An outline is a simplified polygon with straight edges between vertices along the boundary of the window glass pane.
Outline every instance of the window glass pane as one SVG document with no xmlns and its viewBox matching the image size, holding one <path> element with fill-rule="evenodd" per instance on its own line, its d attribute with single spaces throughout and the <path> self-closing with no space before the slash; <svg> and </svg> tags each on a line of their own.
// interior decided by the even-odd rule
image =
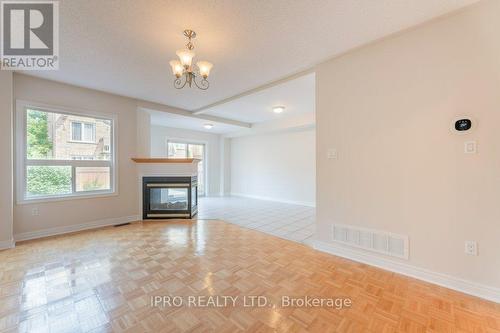
<svg viewBox="0 0 500 333">
<path fill-rule="evenodd" d="M 203 159 L 204 151 L 204 145 L 198 144 L 189 144 L 189 158 Z"/>
<path fill-rule="evenodd" d="M 75 141 L 81 141 L 82 139 L 82 130 L 81 125 L 83 124 L 74 122 L 72 124 L 72 140 Z"/>
<path fill-rule="evenodd" d="M 87 191 L 110 190 L 110 167 L 77 167 L 75 174 L 76 175 L 75 182 L 77 192 Z"/>
<path fill-rule="evenodd" d="M 198 163 L 198 180 L 197 178 L 198 184 L 199 194 L 200 196 L 204 196 L 205 194 L 205 182 L 204 177 L 205 173 L 204 168 L 204 162 L 202 161 Z"/>
<path fill-rule="evenodd" d="M 27 169 L 27 183 L 26 181 L 27 191 L 26 196 L 29 197 L 59 195 L 68 194 L 72 192 L 72 177 L 71 166 L 28 166 Z"/>
<path fill-rule="evenodd" d="M 201 144 L 189 144 L 188 151 L 189 149 L 189 157 L 192 158 L 200 159 L 201 160 L 198 164 L 198 191 L 200 196 L 204 196 L 205 194 L 205 177 L 204 164 L 205 166 L 204 157 L 204 151 L 205 145 Z"/>
<path fill-rule="evenodd" d="M 171 158 L 187 158 L 187 145 L 183 143 L 168 142 L 168 157 Z"/>
<path fill-rule="evenodd" d="M 92 124 L 86 123 L 84 126 L 84 136 L 83 141 L 87 142 L 91 142 L 95 141 L 94 126 L 94 124 Z"/>
<path fill-rule="evenodd" d="M 40 111 L 32 110 L 28 110 L 26 122 L 27 150 L 28 158 L 51 158 L 53 149 L 52 138 L 52 134 L 49 130 L 48 121 L 49 116 L 47 113 Z"/>
<path fill-rule="evenodd" d="M 33 109 L 28 109 L 26 115 L 26 125 L 27 159 L 42 159 L 73 160 L 73 156 L 82 157 L 76 159 L 93 160 L 111 160 L 111 146 L 112 121 L 104 119 L 49 112 Z"/>
</svg>

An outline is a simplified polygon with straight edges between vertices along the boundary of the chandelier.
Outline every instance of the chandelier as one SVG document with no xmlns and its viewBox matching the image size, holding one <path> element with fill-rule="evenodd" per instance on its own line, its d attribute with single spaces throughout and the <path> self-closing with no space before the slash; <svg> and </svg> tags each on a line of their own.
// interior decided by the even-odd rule
<svg viewBox="0 0 500 333">
<path fill-rule="evenodd" d="M 209 87 L 209 83 L 207 79 L 212 68 L 213 64 L 207 61 L 198 61 L 195 69 L 192 65 L 192 61 L 195 55 L 193 42 L 192 41 L 196 36 L 195 32 L 191 30 L 184 30 L 184 35 L 189 39 L 185 49 L 176 51 L 176 54 L 179 58 L 179 60 L 171 60 L 170 65 L 175 76 L 174 85 L 175 89 L 182 89 L 187 85 L 191 88 L 193 84 L 198 88 L 202 90 L 207 90 Z"/>
</svg>

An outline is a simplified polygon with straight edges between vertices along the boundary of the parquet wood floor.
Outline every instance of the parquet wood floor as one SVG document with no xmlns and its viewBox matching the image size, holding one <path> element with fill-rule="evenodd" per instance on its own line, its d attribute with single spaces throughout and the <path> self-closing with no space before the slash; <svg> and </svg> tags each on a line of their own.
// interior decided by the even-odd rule
<svg viewBox="0 0 500 333">
<path fill-rule="evenodd" d="M 315 251 L 307 246 L 220 221 L 184 221 L 140 222 L 117 228 L 109 228 L 21 243 L 14 249 L 0 252 L 0 332 L 274 332 L 479 332 L 500 333 L 500 305 L 372 267 Z M 245 306 L 239 301 L 235 306 L 209 307 L 179 306 L 153 306 L 154 296 L 179 296 L 184 302 L 191 296 L 232 296 L 241 301 L 243 296 L 262 295 L 269 304 L 263 307 Z M 339 309 L 332 307 L 286 307 L 280 303 L 282 296 L 302 296 L 349 299 L 353 305 Z"/>
</svg>

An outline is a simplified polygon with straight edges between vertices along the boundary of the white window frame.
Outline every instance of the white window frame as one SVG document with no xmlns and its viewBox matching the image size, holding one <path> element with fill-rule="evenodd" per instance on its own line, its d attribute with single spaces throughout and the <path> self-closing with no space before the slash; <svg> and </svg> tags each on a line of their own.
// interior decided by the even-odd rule
<svg viewBox="0 0 500 333">
<path fill-rule="evenodd" d="M 70 130 L 70 137 L 68 141 L 70 142 L 77 143 L 96 144 L 96 123 L 88 122 L 77 120 L 73 120 L 71 121 Z M 76 123 L 81 124 L 81 136 L 82 140 L 74 140 L 73 137 L 73 124 Z M 84 140 L 85 135 L 84 133 L 86 132 L 85 128 L 85 124 L 92 125 L 92 132 L 94 140 L 92 140 L 88 141 Z"/>
<path fill-rule="evenodd" d="M 200 197 L 204 197 L 208 196 L 208 167 L 209 169 L 207 157 L 208 159 L 208 150 L 209 150 L 207 141 L 189 140 L 184 139 L 180 138 L 171 137 L 166 139 L 166 155 L 168 158 L 168 145 L 169 143 L 173 143 L 186 144 L 186 154 L 188 149 L 187 145 L 191 144 L 198 145 L 203 145 L 204 147 L 204 154 L 203 158 L 204 168 L 204 178 L 205 182 L 204 187 L 204 194 Z"/>
<path fill-rule="evenodd" d="M 117 151 L 118 151 L 116 134 L 118 130 L 118 125 L 117 116 L 113 114 L 107 114 L 78 109 L 55 106 L 20 100 L 16 100 L 16 115 L 15 119 L 16 129 L 15 147 L 16 157 L 16 196 L 18 204 L 25 204 L 41 202 L 61 201 L 88 198 L 114 196 L 118 195 L 118 178 Z M 30 108 L 46 112 L 85 117 L 90 117 L 107 120 L 111 121 L 111 125 L 110 160 L 70 160 L 36 160 L 27 158 L 27 137 L 26 118 L 27 114 L 26 110 Z M 27 189 L 26 174 L 27 166 L 72 166 L 72 192 L 69 194 L 29 197 L 26 196 Z M 110 189 L 104 190 L 88 191 L 76 192 L 76 167 L 110 167 Z"/>
</svg>

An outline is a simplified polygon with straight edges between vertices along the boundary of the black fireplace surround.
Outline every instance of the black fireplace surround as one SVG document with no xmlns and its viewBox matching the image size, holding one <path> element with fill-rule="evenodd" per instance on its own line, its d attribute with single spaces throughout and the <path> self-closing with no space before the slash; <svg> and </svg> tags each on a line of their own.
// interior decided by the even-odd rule
<svg viewBox="0 0 500 333">
<path fill-rule="evenodd" d="M 197 189 L 197 176 L 189 177 L 143 177 L 143 219 L 191 218 L 197 214 L 197 206 L 198 202 Z"/>
</svg>

